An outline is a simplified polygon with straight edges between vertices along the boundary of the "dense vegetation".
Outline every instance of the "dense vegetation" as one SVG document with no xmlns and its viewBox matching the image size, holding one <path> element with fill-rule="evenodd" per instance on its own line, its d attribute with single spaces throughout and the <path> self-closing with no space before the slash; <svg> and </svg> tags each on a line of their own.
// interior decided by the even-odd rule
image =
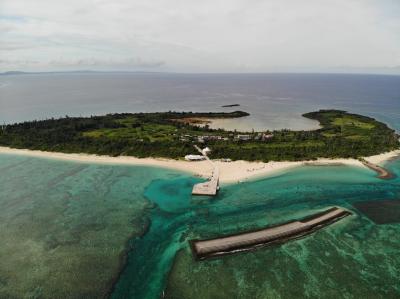
<svg viewBox="0 0 400 299">
<path fill-rule="evenodd" d="M 163 113 L 111 114 L 103 116 L 81 117 L 41 120 L 3 126 L 0 132 L 0 145 L 12 147 L 71 153 L 78 152 L 113 155 L 130 155 L 140 157 L 158 157 L 181 158 L 187 154 L 194 153 L 193 144 L 200 142 L 212 148 L 211 158 L 223 158 L 270 161 L 289 160 L 306 160 L 321 157 L 358 157 L 372 155 L 399 148 L 398 135 L 384 124 L 371 118 L 336 110 L 321 110 L 303 115 L 308 118 L 318 120 L 321 125 L 321 129 L 310 131 L 301 131 L 281 130 L 270 132 L 257 132 L 241 133 L 222 130 L 211 130 L 207 125 L 200 127 L 180 120 L 188 118 L 223 118 L 248 116 L 245 112 L 238 111 L 230 113 L 191 113 L 167 112 Z"/>
</svg>

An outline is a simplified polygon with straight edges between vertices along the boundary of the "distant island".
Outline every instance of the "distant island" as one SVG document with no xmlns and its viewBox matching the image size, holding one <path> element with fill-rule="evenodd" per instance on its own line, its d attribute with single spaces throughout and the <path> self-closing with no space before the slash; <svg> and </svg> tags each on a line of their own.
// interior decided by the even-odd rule
<svg viewBox="0 0 400 299">
<path fill-rule="evenodd" d="M 8 71 L 6 72 L 2 72 L 1 71 L 0 76 L 17 75 L 21 75 L 32 74 L 28 72 L 18 71 Z"/>
<path fill-rule="evenodd" d="M 38 71 L 34 72 L 20 71 L 10 71 L 0 72 L 0 76 L 8 76 L 29 75 L 48 75 L 69 74 L 116 74 L 114 73 L 121 74 L 150 74 L 148 73 L 154 74 L 158 74 L 161 72 L 151 71 L 125 71 L 121 70 L 115 71 L 103 71 L 93 70 L 87 69 L 89 70 L 82 69 L 84 70 L 73 70 L 67 71 L 69 70 L 57 71 Z"/>
<path fill-rule="evenodd" d="M 237 107 L 241 105 L 239 104 L 230 104 L 226 105 L 222 105 L 221 107 L 225 108 L 232 107 Z"/>
<path fill-rule="evenodd" d="M 322 110 L 303 114 L 304 117 L 320 121 L 321 129 L 308 131 L 280 130 L 260 132 L 239 132 L 220 129 L 210 129 L 208 125 L 200 126 L 184 121 L 188 119 L 201 119 L 234 118 L 250 115 L 244 111 L 209 113 L 175 112 L 110 114 L 102 116 L 82 117 L 68 117 L 4 125 L 0 131 L 0 145 L 14 148 L 38 150 L 67 153 L 83 153 L 115 156 L 160 157 L 180 159 L 193 152 L 193 144 L 201 144 L 212 148 L 211 159 L 226 158 L 234 160 L 261 161 L 290 161 L 313 160 L 321 157 L 328 158 L 356 158 L 378 154 L 399 148 L 398 135 L 385 124 L 372 118 L 339 110 Z"/>
</svg>

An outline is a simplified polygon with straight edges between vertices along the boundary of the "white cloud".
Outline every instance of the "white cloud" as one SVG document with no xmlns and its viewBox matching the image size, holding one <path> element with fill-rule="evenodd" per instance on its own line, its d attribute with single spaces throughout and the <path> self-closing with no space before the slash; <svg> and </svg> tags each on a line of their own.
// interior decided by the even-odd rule
<svg viewBox="0 0 400 299">
<path fill-rule="evenodd" d="M 201 0 L 78 0 L 0 0 L 0 55 L 6 61 L 38 61 L 42 63 L 31 65 L 32 69 L 51 69 L 68 67 L 79 61 L 86 61 L 90 67 L 108 69 L 129 69 L 152 67 L 175 71 L 222 71 L 286 71 L 311 68 L 323 71 L 338 68 L 391 68 L 400 64 L 400 3 L 392 0 L 304 0 Z M 127 63 L 134 57 L 146 63 Z M 50 61 L 61 61 L 66 62 L 56 65 Z M 21 66 L 9 64 L 10 69 Z"/>
</svg>

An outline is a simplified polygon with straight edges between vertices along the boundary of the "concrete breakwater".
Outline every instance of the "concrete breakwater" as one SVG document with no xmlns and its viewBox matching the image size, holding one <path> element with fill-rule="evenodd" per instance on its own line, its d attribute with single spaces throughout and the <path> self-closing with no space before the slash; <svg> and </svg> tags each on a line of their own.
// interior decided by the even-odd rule
<svg viewBox="0 0 400 299">
<path fill-rule="evenodd" d="M 246 251 L 253 250 L 260 247 L 276 244 L 280 244 L 290 240 L 302 237 L 337 221 L 351 214 L 349 211 L 338 207 L 334 207 L 325 211 L 306 217 L 301 220 L 297 220 L 259 230 L 230 235 L 208 240 L 191 240 L 190 243 L 194 257 L 198 260 L 203 260 L 209 258 Z"/>
</svg>

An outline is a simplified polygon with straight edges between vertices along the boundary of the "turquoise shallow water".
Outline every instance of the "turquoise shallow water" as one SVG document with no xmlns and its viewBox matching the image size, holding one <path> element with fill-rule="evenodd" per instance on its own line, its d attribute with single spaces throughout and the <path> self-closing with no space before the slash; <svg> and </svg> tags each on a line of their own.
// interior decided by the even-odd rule
<svg viewBox="0 0 400 299">
<path fill-rule="evenodd" d="M 158 298 L 166 286 L 166 298 L 297 298 L 301 297 L 360 298 L 366 294 L 373 296 L 367 298 L 398 298 L 400 294 L 400 259 L 397 255 L 400 251 L 400 218 L 396 224 L 377 225 L 351 205 L 355 202 L 369 200 L 400 199 L 400 188 L 399 179 L 385 181 L 375 178 L 374 173 L 368 170 L 342 166 L 310 167 L 301 168 L 269 178 L 237 185 L 224 186 L 216 199 L 190 197 L 190 185 L 179 181 L 155 181 L 148 186 L 145 194 L 148 199 L 159 204 L 159 208 L 153 211 L 151 218 L 154 224 L 145 237 L 133 241 L 133 252 L 111 298 Z M 188 248 L 188 239 L 206 237 L 264 226 L 305 216 L 332 205 L 338 205 L 352 210 L 354 215 L 306 239 L 292 242 L 280 247 L 261 249 L 255 252 L 230 256 L 214 261 L 194 262 Z M 399 175 L 400 161 L 388 163 L 389 168 Z M 178 249 L 182 249 L 177 257 L 168 282 L 166 276 L 173 262 L 173 258 Z M 327 286 L 319 282 L 318 272 L 323 273 Z M 265 272 L 265 262 L 274 267 Z M 287 259 L 293 259 L 292 263 L 286 263 Z M 342 276 L 348 274 L 350 281 Z M 279 259 L 286 264 L 283 268 Z"/>
<path fill-rule="evenodd" d="M 142 235 L 147 226 L 146 215 L 151 212 L 152 207 L 144 195 L 145 190 L 152 182 L 182 180 L 187 184 L 193 179 L 182 173 L 169 170 L 147 167 L 134 167 L 78 163 L 1 154 L 0 159 L 0 240 L 0 298 L 100 298 L 109 290 L 114 279 L 120 271 L 120 258 L 126 248 L 127 239 Z"/>
<path fill-rule="evenodd" d="M 21 287 L 23 296 L 50 298 L 45 292 L 50 292 L 58 298 L 97 298 L 90 288 L 101 286 L 104 292 L 119 271 L 114 259 L 126 248 L 130 249 L 126 263 L 110 298 L 159 298 L 162 292 L 168 298 L 400 298 L 400 219 L 395 223 L 379 225 L 352 206 L 356 202 L 400 199 L 400 159 L 386 164 L 398 177 L 392 180 L 379 180 L 370 170 L 340 166 L 307 166 L 255 181 L 225 186 L 216 198 L 191 197 L 191 186 L 200 180 L 175 171 L 153 168 L 84 164 L 6 155 L 0 155 L 0 213 L 1 235 L 0 254 L 9 258 L 0 260 L 0 296 Z M 311 214 L 333 205 L 341 206 L 353 211 L 353 215 L 304 239 L 290 242 L 282 246 L 260 249 L 256 251 L 203 262 L 193 262 L 187 241 L 194 238 L 204 238 L 278 223 Z M 16 295 L 10 298 L 23 298 Z"/>
</svg>

